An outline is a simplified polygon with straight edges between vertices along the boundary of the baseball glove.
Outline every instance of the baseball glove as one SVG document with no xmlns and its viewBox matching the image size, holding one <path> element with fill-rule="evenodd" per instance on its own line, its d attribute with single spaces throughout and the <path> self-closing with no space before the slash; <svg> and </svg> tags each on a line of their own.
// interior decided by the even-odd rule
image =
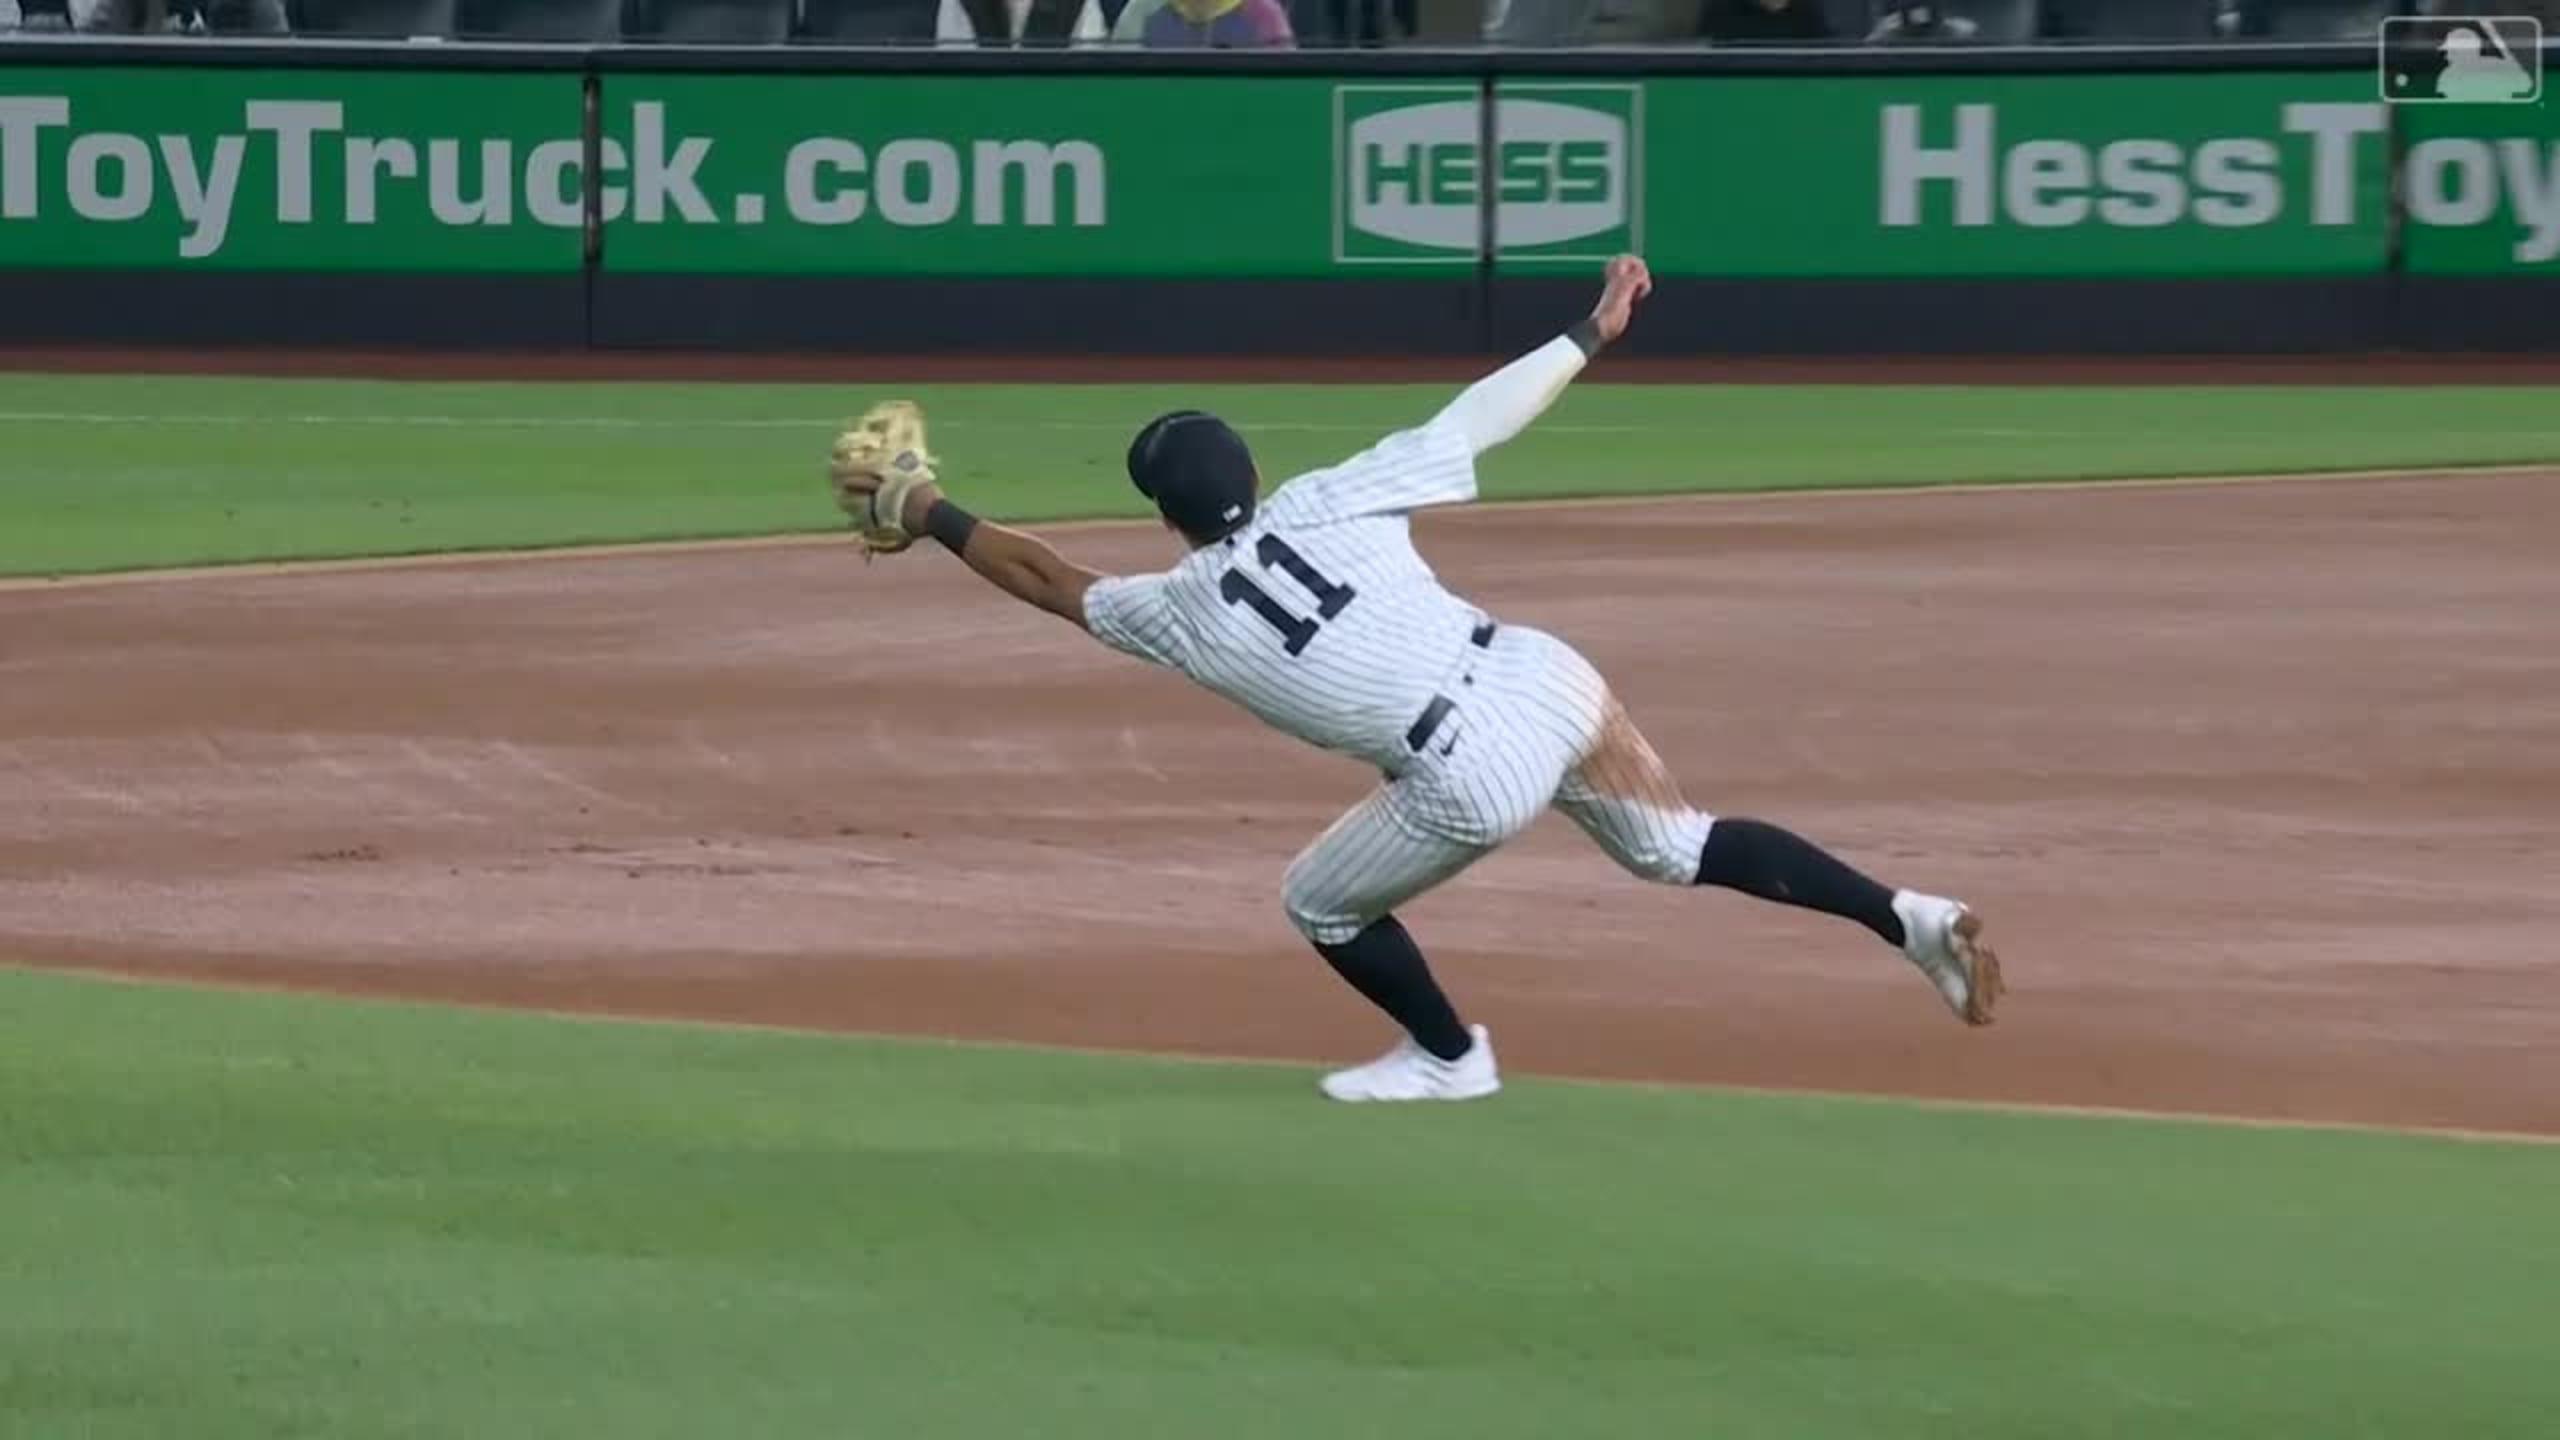
<svg viewBox="0 0 2560 1440">
<path fill-rule="evenodd" d="M 900 400 L 878 403 L 839 434 L 832 449 L 829 468 L 839 506 L 850 516 L 867 556 L 893 554 L 909 548 L 916 538 L 902 523 L 905 505 L 916 486 L 935 481 L 935 460 L 927 448 L 924 415 L 914 402 Z"/>
</svg>

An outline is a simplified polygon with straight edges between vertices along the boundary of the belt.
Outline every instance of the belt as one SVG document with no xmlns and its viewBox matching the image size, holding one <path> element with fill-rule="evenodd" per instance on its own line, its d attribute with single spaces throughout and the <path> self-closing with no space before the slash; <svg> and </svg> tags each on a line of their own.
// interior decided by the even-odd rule
<svg viewBox="0 0 2560 1440">
<path fill-rule="evenodd" d="M 1432 699 L 1406 733 L 1405 742 L 1409 750 L 1417 754 L 1423 751 L 1455 705 L 1454 701 L 1446 694 L 1438 694 Z M 1495 622 L 1488 620 L 1476 627 L 1471 634 L 1469 642 L 1478 648 L 1488 648 L 1498 628 Z"/>
</svg>

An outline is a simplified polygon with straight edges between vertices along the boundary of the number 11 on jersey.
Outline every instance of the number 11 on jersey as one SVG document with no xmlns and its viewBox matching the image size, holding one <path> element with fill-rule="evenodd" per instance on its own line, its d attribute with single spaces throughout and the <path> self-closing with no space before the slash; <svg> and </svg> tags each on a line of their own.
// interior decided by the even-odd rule
<svg viewBox="0 0 2560 1440">
<path fill-rule="evenodd" d="M 1278 536 L 1266 534 L 1255 544 L 1256 557 L 1265 570 L 1280 570 L 1317 601 L 1315 618 L 1303 617 L 1278 601 L 1239 568 L 1230 568 L 1221 575 L 1220 593 L 1227 604 L 1245 604 L 1282 635 L 1287 654 L 1300 655 L 1319 633 L 1322 623 L 1338 616 L 1356 597 L 1356 589 L 1328 579 Z"/>
</svg>

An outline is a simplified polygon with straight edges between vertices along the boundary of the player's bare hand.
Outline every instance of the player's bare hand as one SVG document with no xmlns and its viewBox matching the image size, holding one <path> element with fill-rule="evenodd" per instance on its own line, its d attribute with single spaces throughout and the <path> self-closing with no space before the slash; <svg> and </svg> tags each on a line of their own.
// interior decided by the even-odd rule
<svg viewBox="0 0 2560 1440">
<path fill-rule="evenodd" d="M 1641 258 L 1633 255 L 1619 255 L 1604 266 L 1604 289 L 1591 317 L 1604 342 L 1617 340 L 1630 324 L 1636 303 L 1649 295 L 1652 285 L 1649 269 Z"/>
</svg>

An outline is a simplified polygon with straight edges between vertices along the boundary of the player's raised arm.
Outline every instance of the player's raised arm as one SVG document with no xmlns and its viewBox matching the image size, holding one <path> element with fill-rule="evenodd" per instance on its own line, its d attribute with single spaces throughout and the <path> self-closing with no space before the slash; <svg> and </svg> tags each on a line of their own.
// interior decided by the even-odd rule
<svg viewBox="0 0 2560 1440">
<path fill-rule="evenodd" d="M 1548 408 L 1595 355 L 1626 331 L 1636 303 L 1651 292 L 1650 274 L 1642 259 L 1624 254 L 1607 263 L 1601 296 L 1590 314 L 1553 341 L 1517 359 L 1465 390 L 1442 411 L 1435 423 L 1451 426 L 1464 434 L 1473 451 L 1479 455 L 1514 437 Z"/>
<path fill-rule="evenodd" d="M 1468 387 L 1427 423 L 1397 432 L 1340 463 L 1290 481 L 1273 499 L 1272 508 L 1297 524 L 1316 524 L 1469 503 L 1478 498 L 1477 457 L 1515 436 L 1545 411 L 1595 354 L 1625 331 L 1635 305 L 1652 288 L 1648 270 L 1639 258 L 1623 255 L 1607 263 L 1603 292 L 1591 313 L 1564 334 Z"/>
</svg>

